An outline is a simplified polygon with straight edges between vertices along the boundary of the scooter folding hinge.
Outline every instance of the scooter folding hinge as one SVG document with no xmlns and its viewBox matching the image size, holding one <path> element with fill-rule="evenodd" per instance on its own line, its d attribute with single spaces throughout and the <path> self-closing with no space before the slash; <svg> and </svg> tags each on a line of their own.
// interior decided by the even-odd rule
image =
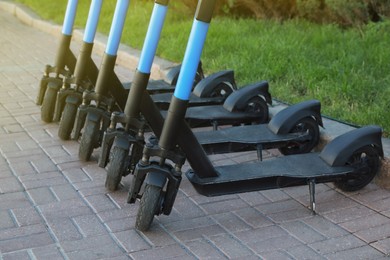
<svg viewBox="0 0 390 260">
<path fill-rule="evenodd" d="M 310 208 L 313 215 L 316 215 L 316 211 L 315 196 L 315 179 L 313 178 L 308 180 L 309 187 L 310 199 Z"/>
</svg>

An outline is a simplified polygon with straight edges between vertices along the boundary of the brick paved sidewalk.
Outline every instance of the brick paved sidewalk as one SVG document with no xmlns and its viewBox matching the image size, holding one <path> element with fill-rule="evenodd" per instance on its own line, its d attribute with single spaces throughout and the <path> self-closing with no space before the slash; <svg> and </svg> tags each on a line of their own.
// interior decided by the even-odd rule
<svg viewBox="0 0 390 260">
<path fill-rule="evenodd" d="M 312 216 L 308 208 L 308 187 L 298 187 L 209 198 L 198 195 L 188 181 L 184 179 L 171 216 L 157 216 L 150 231 L 144 233 L 134 230 L 134 224 L 138 205 L 126 204 L 126 187 L 110 194 L 104 189 L 105 170 L 98 167 L 96 161 L 99 150 L 95 152 L 91 163 L 82 163 L 77 159 L 78 143 L 71 141 L 64 142 L 57 138 L 58 124 L 44 124 L 40 120 L 40 109 L 34 103 L 44 65 L 53 62 L 58 40 L 50 35 L 24 25 L 9 13 L 0 10 L 0 203 L 0 258 L 7 259 L 158 259 L 166 258 L 187 259 L 262 259 L 385 259 L 390 253 L 390 191 L 381 189 L 372 183 L 359 192 L 344 194 L 334 189 L 332 185 L 316 185 L 318 215 Z M 213 156 L 215 164 L 237 163 L 256 159 L 253 152 L 226 156 Z M 131 72 L 123 68 L 117 68 L 122 79 L 128 78 Z M 127 177 L 125 186 L 131 177 Z"/>
</svg>

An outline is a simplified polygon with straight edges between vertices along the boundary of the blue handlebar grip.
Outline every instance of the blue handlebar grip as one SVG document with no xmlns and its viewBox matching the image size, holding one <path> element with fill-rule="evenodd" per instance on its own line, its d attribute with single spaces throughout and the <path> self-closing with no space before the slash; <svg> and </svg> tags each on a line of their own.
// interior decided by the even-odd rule
<svg viewBox="0 0 390 260">
<path fill-rule="evenodd" d="M 84 34 L 83 41 L 87 43 L 93 43 L 95 36 L 102 5 L 103 0 L 92 0 L 87 21 L 86 28 Z"/>
<path fill-rule="evenodd" d="M 184 100 L 188 100 L 191 92 L 193 83 L 196 73 L 200 59 L 203 48 L 206 38 L 208 30 L 210 24 L 208 23 L 197 20 L 194 20 L 193 26 L 190 35 L 185 54 L 183 60 L 181 70 L 176 87 L 175 86 L 174 96 L 179 99 Z"/>
<path fill-rule="evenodd" d="M 76 14 L 78 2 L 78 0 L 69 0 L 67 6 L 64 20 L 63 24 L 62 33 L 65 35 L 72 35 L 72 32 Z"/>
<path fill-rule="evenodd" d="M 148 28 L 141 54 L 139 63 L 137 69 L 141 72 L 146 74 L 150 74 L 151 68 L 155 55 L 160 37 L 162 29 L 168 8 L 167 6 L 161 5 L 156 3 L 154 6 L 150 22 Z"/>
<path fill-rule="evenodd" d="M 113 56 L 116 56 L 120 42 L 120 41 L 122 34 L 124 24 L 130 0 L 118 0 L 117 3 L 114 15 L 113 21 L 111 26 L 106 49 L 106 53 Z"/>
</svg>

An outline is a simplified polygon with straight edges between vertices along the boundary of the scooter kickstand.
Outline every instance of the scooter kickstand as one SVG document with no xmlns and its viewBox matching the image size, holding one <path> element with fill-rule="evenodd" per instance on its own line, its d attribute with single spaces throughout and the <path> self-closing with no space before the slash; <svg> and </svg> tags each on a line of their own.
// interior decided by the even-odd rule
<svg viewBox="0 0 390 260">
<path fill-rule="evenodd" d="M 313 178 L 308 180 L 309 187 L 310 199 L 310 208 L 312 212 L 312 215 L 316 215 L 315 200 L 315 179 Z"/>
</svg>

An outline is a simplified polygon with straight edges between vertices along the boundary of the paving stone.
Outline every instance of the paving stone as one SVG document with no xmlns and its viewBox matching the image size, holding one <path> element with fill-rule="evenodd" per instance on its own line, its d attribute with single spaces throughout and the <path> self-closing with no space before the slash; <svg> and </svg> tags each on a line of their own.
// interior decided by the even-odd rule
<svg viewBox="0 0 390 260">
<path fill-rule="evenodd" d="M 236 211 L 234 213 L 246 223 L 252 227 L 255 228 L 273 225 L 274 223 L 266 216 L 254 208 L 244 208 Z"/>
<path fill-rule="evenodd" d="M 68 184 L 64 184 L 62 185 L 56 185 L 51 187 L 51 190 L 57 199 L 57 200 L 61 201 L 66 200 L 79 198 L 80 196 L 79 194 L 73 187 Z"/>
<path fill-rule="evenodd" d="M 354 235 L 359 238 L 368 243 L 375 242 L 379 240 L 382 240 L 390 237 L 390 223 L 386 223 L 386 224 L 376 226 L 362 230 L 356 232 Z"/>
<path fill-rule="evenodd" d="M 302 221 L 292 221 L 294 222 L 289 222 L 281 224 L 281 227 L 288 231 L 288 233 L 296 238 L 302 242 L 306 244 L 308 243 L 312 243 L 318 241 L 326 240 L 327 238 Z"/>
<path fill-rule="evenodd" d="M 371 244 L 370 245 L 382 253 L 387 257 L 389 257 L 390 255 L 390 238 L 385 238 L 387 239 L 380 240 L 375 242 Z"/>
<path fill-rule="evenodd" d="M 3 253 L 15 251 L 41 246 L 48 245 L 53 243 L 53 241 L 51 237 L 48 233 L 44 232 L 43 233 L 33 234 L 26 234 L 22 236 L 17 237 L 6 240 L 0 240 L 0 249 Z"/>
<path fill-rule="evenodd" d="M 340 223 L 340 226 L 352 233 L 354 233 L 361 230 L 366 230 L 373 227 L 383 225 L 387 223 L 389 223 L 389 219 L 381 215 L 377 214 L 373 214 L 368 217 L 362 217 L 351 220 L 346 222 Z"/>
<path fill-rule="evenodd" d="M 2 257 L 3 260 L 28 260 L 32 259 L 28 251 L 26 250 L 22 250 L 24 251 L 19 251 L 7 253 L 3 254 Z"/>
<path fill-rule="evenodd" d="M 11 210 L 13 216 L 18 226 L 28 226 L 36 224 L 43 223 L 43 220 L 36 210 L 33 206 L 29 206 L 21 208 L 16 208 Z"/>
<path fill-rule="evenodd" d="M 290 197 L 285 193 L 281 190 L 277 189 L 271 189 L 273 190 L 268 190 L 260 191 L 261 194 L 272 202 L 273 202 L 290 199 Z"/>
<path fill-rule="evenodd" d="M 188 241 L 198 239 L 204 236 L 208 236 L 222 234 L 226 233 L 226 232 L 221 226 L 217 225 L 213 225 L 209 226 L 199 227 L 197 228 L 179 231 L 173 233 L 175 237 L 181 241 Z"/>
<path fill-rule="evenodd" d="M 12 216 L 8 210 L 1 210 L 0 213 L 0 230 L 3 229 L 11 228 L 16 226 L 16 225 L 12 217 Z"/>
<path fill-rule="evenodd" d="M 365 206 L 359 205 L 357 205 L 357 206 L 349 208 L 340 209 L 336 211 L 330 212 L 326 214 L 324 214 L 325 217 L 330 220 L 334 223 L 339 223 L 351 221 L 364 217 L 368 217 L 369 219 L 370 215 L 376 214 L 374 213 L 376 212 L 370 209 Z"/>
<path fill-rule="evenodd" d="M 290 255 L 284 251 L 282 250 L 279 251 L 265 252 L 260 253 L 260 257 L 263 259 L 292 259 Z"/>
<path fill-rule="evenodd" d="M 153 225 L 147 232 L 143 232 L 142 235 L 147 239 L 149 243 L 151 243 L 153 247 L 163 247 L 175 244 L 177 242 L 172 238 L 171 234 L 168 233 L 158 225 Z"/>
<path fill-rule="evenodd" d="M 38 207 L 44 216 L 48 219 L 64 218 L 69 217 L 74 217 L 83 215 L 87 215 L 92 213 L 92 211 L 82 200 L 78 199 L 73 199 L 69 200 L 51 203 L 47 204 L 38 206 Z"/>
<path fill-rule="evenodd" d="M 260 227 L 260 228 L 239 232 L 234 233 L 235 236 L 242 242 L 246 244 L 258 244 L 266 240 L 279 237 L 288 237 L 288 233 L 283 229 L 278 226 L 274 225 L 272 226 Z"/>
<path fill-rule="evenodd" d="M 150 249 L 151 245 L 134 229 L 130 230 L 128 230 L 120 232 L 114 233 L 113 234 L 120 246 L 126 250 L 126 252 L 134 252 L 138 251 L 145 252 L 145 250 Z"/>
<path fill-rule="evenodd" d="M 91 179 L 86 175 L 84 171 L 80 169 L 73 169 L 69 170 L 63 171 L 62 172 L 66 179 L 71 183 L 83 182 L 87 181 L 91 181 Z"/>
<path fill-rule="evenodd" d="M 185 257 L 188 257 L 188 253 L 178 245 L 173 245 L 169 246 L 163 247 L 148 249 L 150 250 L 145 250 L 133 253 L 130 254 L 132 258 L 137 259 L 171 259 L 176 258 L 181 259 Z"/>
<path fill-rule="evenodd" d="M 231 232 L 237 232 L 245 230 L 251 229 L 251 226 L 236 215 L 233 213 L 228 212 L 230 213 L 224 213 L 218 214 L 213 216 L 217 223 L 225 229 Z"/>
<path fill-rule="evenodd" d="M 339 226 L 336 225 L 318 215 L 307 218 L 301 220 L 315 230 L 324 236 L 330 238 L 338 237 L 346 235 L 350 233 L 348 232 Z"/>
<path fill-rule="evenodd" d="M 239 198 L 246 202 L 247 204 L 251 206 L 255 206 L 266 203 L 267 203 L 271 202 L 259 192 L 246 192 L 248 193 L 244 193 L 238 194 Z"/>
<path fill-rule="evenodd" d="M 195 218 L 200 217 L 205 215 L 204 211 L 193 201 L 187 197 L 183 196 L 176 198 L 174 206 L 175 210 L 184 218 Z"/>
<path fill-rule="evenodd" d="M 93 195 L 85 197 L 84 198 L 85 200 L 95 213 L 102 211 L 117 209 L 118 208 L 114 202 L 104 194 L 101 195 Z"/>
<path fill-rule="evenodd" d="M 30 175 L 29 177 L 35 176 L 37 178 L 31 178 L 28 180 L 24 180 L 22 183 L 25 189 L 28 190 L 44 187 L 48 187 L 56 185 L 67 184 L 67 180 L 59 173 L 55 173 L 52 178 L 42 178 L 42 176 L 36 175 Z"/>
<path fill-rule="evenodd" d="M 133 217 L 126 217 L 124 218 L 111 220 L 104 223 L 105 225 L 109 230 L 109 231 L 114 233 L 129 230 L 134 229 L 136 219 L 135 216 Z"/>
<path fill-rule="evenodd" d="M 208 214 L 217 214 L 227 212 L 235 211 L 235 210 L 248 207 L 248 203 L 247 205 L 243 200 L 239 199 L 231 199 L 233 200 L 228 200 L 210 203 L 200 205 Z"/>
<path fill-rule="evenodd" d="M 189 241 L 185 243 L 188 248 L 191 252 L 194 255 L 199 259 L 226 259 L 227 257 L 219 250 L 208 240 L 201 238 L 201 239 Z"/>
<path fill-rule="evenodd" d="M 24 189 L 16 177 L 12 176 L 13 177 L 6 178 L 2 178 L 0 182 L 0 193 L 10 193 L 14 192 L 23 191 Z"/>
<path fill-rule="evenodd" d="M 60 250 L 58 246 L 54 244 L 50 245 L 41 247 L 34 248 L 30 251 L 32 251 L 32 253 L 36 259 L 41 259 L 60 260 L 65 259 Z"/>
<path fill-rule="evenodd" d="M 106 230 L 103 224 L 96 216 L 95 214 L 89 214 L 91 215 L 86 215 L 78 216 L 73 218 L 73 221 L 76 226 L 81 234 L 85 237 L 93 236 L 102 235 L 106 233 Z"/>
<path fill-rule="evenodd" d="M 243 257 L 247 256 L 253 255 L 253 252 L 250 250 L 238 240 L 230 235 L 226 234 L 221 234 L 223 235 L 214 236 L 210 236 L 209 238 L 216 247 L 222 252 L 230 259 L 241 258 L 245 258 Z"/>
<path fill-rule="evenodd" d="M 12 192 L 14 193 L 10 193 L 0 194 L 0 209 L 7 209 L 22 208 L 30 206 L 30 203 L 27 198 L 23 192 Z"/>
<path fill-rule="evenodd" d="M 307 260 L 311 260 L 315 259 L 322 260 L 328 259 L 326 257 L 319 254 L 307 245 L 301 245 L 303 246 L 298 246 L 285 249 L 283 250 L 290 256 L 294 259 Z"/>
<path fill-rule="evenodd" d="M 352 235 L 345 235 L 347 236 L 337 237 L 331 238 L 326 240 L 313 243 L 312 243 L 308 245 L 316 251 L 324 255 L 341 251 L 343 251 L 360 247 L 365 245 L 365 243 L 361 240 Z"/>
<path fill-rule="evenodd" d="M 28 190 L 27 193 L 30 197 L 34 204 L 35 205 L 41 205 L 57 201 L 56 197 L 55 197 L 50 188 L 46 187 L 41 187 L 43 188 L 37 188 Z"/>
<path fill-rule="evenodd" d="M 380 259 L 380 258 L 385 256 L 384 254 L 370 246 L 367 245 L 355 248 L 326 255 L 329 259 L 349 260 L 350 259 Z"/>
</svg>

